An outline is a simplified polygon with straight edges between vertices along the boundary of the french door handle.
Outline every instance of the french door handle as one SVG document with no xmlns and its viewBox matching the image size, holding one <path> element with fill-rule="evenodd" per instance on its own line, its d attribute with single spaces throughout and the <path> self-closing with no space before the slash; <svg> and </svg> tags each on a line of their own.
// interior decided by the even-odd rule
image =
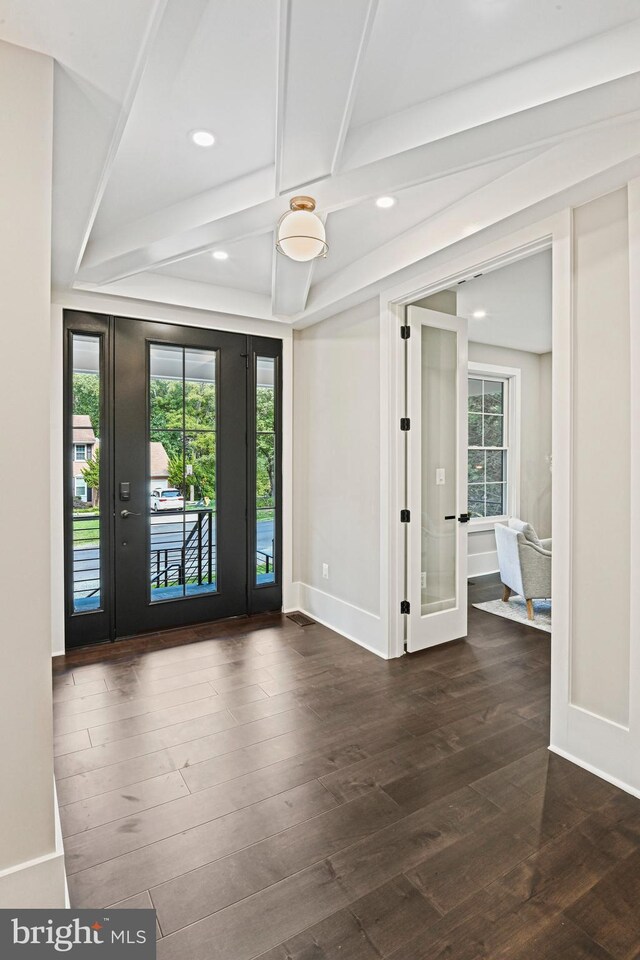
<svg viewBox="0 0 640 960">
<path fill-rule="evenodd" d="M 125 519 L 131 516 L 141 516 L 141 514 L 132 512 L 126 509 L 122 509 L 120 513 L 121 518 Z"/>
<path fill-rule="evenodd" d="M 470 519 L 470 517 L 468 513 L 461 513 L 459 517 L 458 516 L 458 521 L 461 523 L 468 523 Z"/>
</svg>

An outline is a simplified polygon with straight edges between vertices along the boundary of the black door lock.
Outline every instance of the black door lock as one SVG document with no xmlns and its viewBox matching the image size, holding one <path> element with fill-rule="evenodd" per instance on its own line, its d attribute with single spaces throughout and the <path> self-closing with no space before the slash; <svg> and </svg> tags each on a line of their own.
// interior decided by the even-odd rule
<svg viewBox="0 0 640 960">
<path fill-rule="evenodd" d="M 470 519 L 470 517 L 468 513 L 461 513 L 459 517 L 458 516 L 458 521 L 461 523 L 468 523 Z"/>
</svg>

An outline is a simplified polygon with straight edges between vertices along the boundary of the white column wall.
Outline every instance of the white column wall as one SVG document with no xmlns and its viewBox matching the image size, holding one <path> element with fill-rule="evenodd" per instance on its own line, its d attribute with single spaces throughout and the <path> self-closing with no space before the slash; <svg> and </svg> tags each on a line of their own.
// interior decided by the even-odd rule
<svg viewBox="0 0 640 960">
<path fill-rule="evenodd" d="M 571 413 L 573 422 L 570 540 L 571 601 L 568 650 L 558 643 L 553 650 L 551 749 L 640 796 L 640 554 L 640 509 L 637 494 L 640 484 L 640 181 L 634 181 L 624 188 L 577 208 L 573 213 Z"/>
<path fill-rule="evenodd" d="M 294 574 L 298 607 L 381 656 L 388 656 L 388 634 L 381 613 L 380 579 L 381 563 L 381 455 L 380 304 L 374 299 L 294 334 Z M 323 577 L 323 563 L 328 566 L 328 577 Z"/>
<path fill-rule="evenodd" d="M 3 546 L 0 555 L 2 669 L 0 675 L 0 907 L 63 906 L 65 897 L 63 861 L 56 831 L 52 749 L 52 710 L 50 640 L 49 473 L 49 428 L 50 394 L 49 337 L 53 61 L 49 58 L 0 41 L 0 315 L 2 319 L 2 350 L 0 354 L 0 426 L 5 494 L 0 500 L 0 526 Z"/>
</svg>

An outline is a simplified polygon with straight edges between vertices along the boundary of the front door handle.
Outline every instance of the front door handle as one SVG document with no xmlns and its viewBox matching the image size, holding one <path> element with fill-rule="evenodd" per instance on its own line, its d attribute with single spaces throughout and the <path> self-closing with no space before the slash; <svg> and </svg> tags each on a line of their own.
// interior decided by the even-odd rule
<svg viewBox="0 0 640 960">
<path fill-rule="evenodd" d="M 120 513 L 121 518 L 125 519 L 131 516 L 141 516 L 141 514 L 139 513 L 135 513 L 126 509 L 122 509 Z"/>
</svg>

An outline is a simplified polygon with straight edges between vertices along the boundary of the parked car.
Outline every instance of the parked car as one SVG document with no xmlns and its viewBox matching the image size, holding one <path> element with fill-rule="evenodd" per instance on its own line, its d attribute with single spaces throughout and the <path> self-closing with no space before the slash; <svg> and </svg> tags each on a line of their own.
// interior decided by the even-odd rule
<svg viewBox="0 0 640 960">
<path fill-rule="evenodd" d="M 151 510 L 155 512 L 169 510 L 182 510 L 184 506 L 184 499 L 182 494 L 176 489 L 160 489 L 152 491 L 151 497 Z"/>
</svg>

